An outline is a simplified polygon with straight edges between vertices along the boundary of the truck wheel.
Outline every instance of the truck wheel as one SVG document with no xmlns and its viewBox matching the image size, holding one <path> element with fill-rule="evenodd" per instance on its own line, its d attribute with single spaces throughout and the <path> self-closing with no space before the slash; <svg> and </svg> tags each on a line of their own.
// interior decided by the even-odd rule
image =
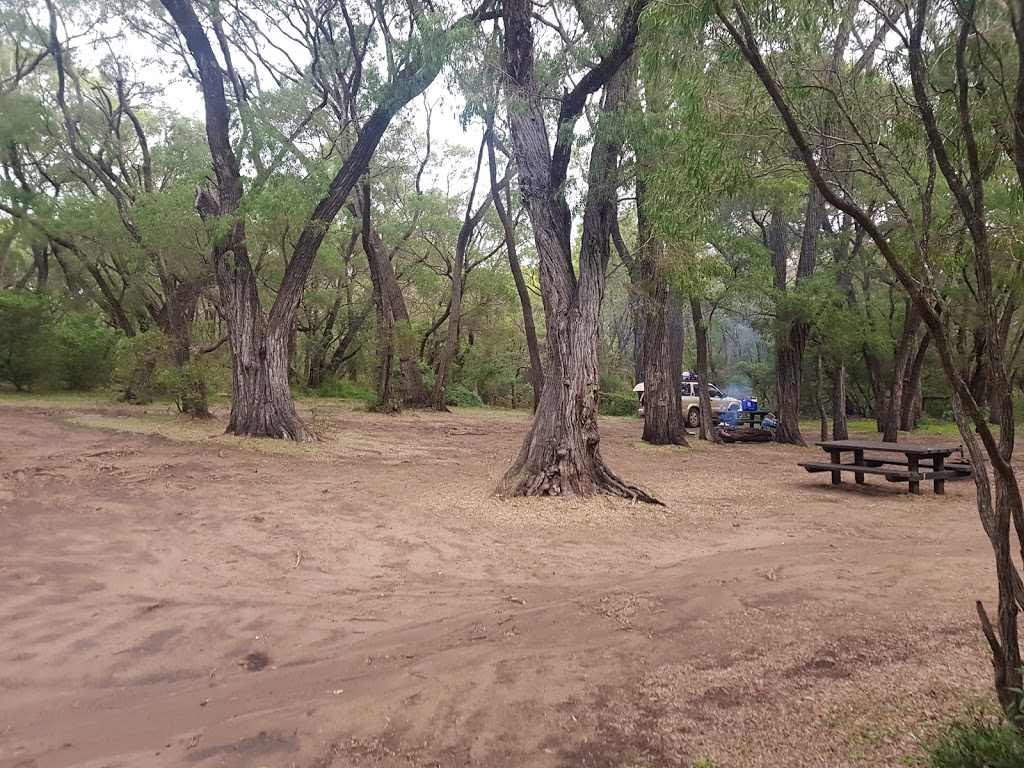
<svg viewBox="0 0 1024 768">
<path fill-rule="evenodd" d="M 691 408 L 688 413 L 687 420 L 688 426 L 692 428 L 696 428 L 700 426 L 700 411 L 696 408 Z"/>
</svg>

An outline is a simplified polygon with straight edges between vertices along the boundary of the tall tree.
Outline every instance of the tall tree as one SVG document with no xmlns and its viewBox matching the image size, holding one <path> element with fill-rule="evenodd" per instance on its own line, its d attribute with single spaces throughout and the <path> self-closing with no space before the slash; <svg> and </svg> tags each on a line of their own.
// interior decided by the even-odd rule
<svg viewBox="0 0 1024 768">
<path fill-rule="evenodd" d="M 353 189 L 366 172 L 374 152 L 394 116 L 433 81 L 443 64 L 448 43 L 444 36 L 430 44 L 413 38 L 396 47 L 388 26 L 392 21 L 370 7 L 371 23 L 356 25 L 344 1 L 335 2 L 306 17 L 315 80 L 321 89 L 323 104 L 332 104 L 339 119 L 349 122 L 354 137 L 342 163 L 294 244 L 277 293 L 268 313 L 261 306 L 256 271 L 249 257 L 242 203 L 245 192 L 241 165 L 231 141 L 231 107 L 223 84 L 230 82 L 236 111 L 244 118 L 248 113 L 249 92 L 233 62 L 220 11 L 212 13 L 204 26 L 190 0 L 160 0 L 186 44 L 204 97 L 208 140 L 216 182 L 197 192 L 197 210 L 218 231 L 212 258 L 232 352 L 232 407 L 227 432 L 242 435 L 312 441 L 316 438 L 298 416 L 289 386 L 290 344 L 297 308 L 321 242 Z M 385 42 L 390 76 L 365 123 L 356 117 L 368 47 L 378 34 Z M 413 9 L 406 20 L 415 29 L 421 20 Z M 215 54 L 211 33 L 222 53 L 223 63 Z M 338 16 L 345 21 L 340 31 L 333 27 Z"/>
<path fill-rule="evenodd" d="M 578 274 L 574 266 L 570 239 L 572 218 L 563 190 L 574 143 L 573 129 L 590 95 L 604 88 L 602 118 L 615 113 L 624 100 L 627 83 L 613 78 L 633 52 L 646 0 L 633 0 L 624 10 L 616 41 L 596 65 L 590 67 L 560 101 L 553 148 L 548 135 L 540 86 L 536 76 L 533 6 L 528 0 L 507 0 L 503 7 L 506 89 L 513 150 L 523 199 L 532 224 L 540 266 L 541 289 L 545 307 L 547 356 L 544 389 L 531 427 L 519 456 L 498 489 L 507 495 L 590 495 L 602 492 L 656 503 L 655 497 L 623 481 L 610 471 L 600 455 L 597 419 L 598 380 L 597 355 L 600 309 L 610 248 L 610 234 L 616 214 L 619 154 L 624 141 L 605 125 L 598 125 L 587 171 L 587 196 L 584 208 Z"/>
</svg>

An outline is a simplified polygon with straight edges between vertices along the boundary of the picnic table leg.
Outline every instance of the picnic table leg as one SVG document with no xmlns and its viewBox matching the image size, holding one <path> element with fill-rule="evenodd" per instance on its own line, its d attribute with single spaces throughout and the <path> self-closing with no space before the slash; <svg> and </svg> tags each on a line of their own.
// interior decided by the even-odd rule
<svg viewBox="0 0 1024 768">
<path fill-rule="evenodd" d="M 934 490 L 935 495 L 944 495 L 945 491 L 945 479 L 944 475 L 940 476 L 939 475 L 944 472 L 944 457 L 940 455 L 934 457 L 933 468 L 936 476 L 933 482 Z"/>
<path fill-rule="evenodd" d="M 864 454 L 863 450 L 854 450 L 854 463 L 857 465 L 863 465 L 863 458 Z M 865 476 L 863 472 L 855 472 L 855 480 L 856 484 L 864 484 L 865 480 Z"/>
<path fill-rule="evenodd" d="M 912 473 L 917 473 L 919 470 L 919 456 L 908 456 L 908 470 Z M 914 478 L 909 481 L 909 489 L 911 494 L 920 494 L 920 482 Z"/>
<path fill-rule="evenodd" d="M 831 449 L 830 452 L 832 465 L 841 463 L 841 452 L 837 449 Z M 831 473 L 831 481 L 833 485 L 841 484 L 841 470 L 833 470 Z"/>
</svg>

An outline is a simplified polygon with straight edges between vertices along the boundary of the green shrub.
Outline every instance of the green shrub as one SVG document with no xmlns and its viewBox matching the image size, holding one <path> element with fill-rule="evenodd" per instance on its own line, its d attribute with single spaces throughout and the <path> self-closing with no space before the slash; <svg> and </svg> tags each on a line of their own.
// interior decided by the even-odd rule
<svg viewBox="0 0 1024 768">
<path fill-rule="evenodd" d="M 160 372 L 173 365 L 173 358 L 170 341 L 163 333 L 153 330 L 125 340 L 120 346 L 114 381 L 120 391 L 124 402 L 142 404 L 150 403 L 159 391 L 158 377 Z"/>
<path fill-rule="evenodd" d="M 987 721 L 979 717 L 975 721 L 956 723 L 947 729 L 928 751 L 928 765 L 932 768 L 1021 768 L 1024 764 L 1024 741 L 1021 734 L 1006 724 Z"/>
<path fill-rule="evenodd" d="M 153 392 L 173 399 L 180 413 L 188 414 L 194 417 L 205 418 L 209 417 L 207 395 L 210 388 L 211 367 L 208 362 L 201 360 L 186 363 L 180 366 L 168 365 L 157 368 L 153 380 Z"/>
<path fill-rule="evenodd" d="M 80 314 L 67 314 L 55 324 L 53 336 L 57 352 L 55 370 L 59 385 L 64 388 L 79 391 L 86 391 L 109 385 L 117 362 L 117 355 L 121 334 L 103 323 L 98 317 Z"/>
<path fill-rule="evenodd" d="M 450 383 L 445 390 L 446 403 L 448 406 L 463 407 L 484 407 L 484 403 L 478 394 L 457 383 Z"/>
<path fill-rule="evenodd" d="M 605 392 L 601 391 L 599 395 L 599 413 L 603 415 L 618 416 L 635 416 L 638 406 L 638 401 L 635 395 L 627 395 L 611 392 Z"/>
<path fill-rule="evenodd" d="M 49 298 L 26 291 L 10 290 L 0 293 L 0 381 L 8 381 L 20 390 L 33 385 L 52 372 L 57 357 L 53 337 L 56 307 Z"/>
<path fill-rule="evenodd" d="M 325 381 L 319 388 L 311 388 L 304 385 L 293 387 L 293 391 L 296 396 L 307 397 L 313 397 L 329 399 L 348 399 L 369 402 L 376 400 L 375 390 L 362 387 L 348 379 L 332 379 Z"/>
</svg>

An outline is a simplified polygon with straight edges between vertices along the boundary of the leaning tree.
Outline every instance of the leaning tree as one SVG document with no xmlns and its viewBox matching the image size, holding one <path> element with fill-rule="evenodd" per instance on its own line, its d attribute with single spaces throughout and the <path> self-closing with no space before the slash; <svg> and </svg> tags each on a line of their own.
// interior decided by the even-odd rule
<svg viewBox="0 0 1024 768">
<path fill-rule="evenodd" d="M 863 13 L 886 27 L 885 78 L 850 72 L 838 78 L 810 75 L 814 89 L 828 94 L 855 161 L 837 169 L 818 149 L 799 94 L 804 86 L 788 87 L 782 62 L 765 51 L 789 49 L 777 15 L 756 12 L 741 0 L 714 0 L 707 5 L 724 37 L 746 60 L 779 114 L 812 183 L 831 207 L 850 217 L 870 241 L 907 293 L 928 330 L 946 378 L 959 431 L 973 463 L 979 516 L 993 550 L 998 588 L 998 608 L 994 626 L 980 600 L 976 607 L 992 654 L 996 693 L 1010 723 L 1024 727 L 1021 692 L 1024 687 L 1017 615 L 1024 604 L 1024 583 L 1013 555 L 1014 543 L 1024 550 L 1024 504 L 1012 462 L 1015 439 L 1014 385 L 1024 342 L 1018 289 L 1024 268 L 1019 258 L 1019 207 L 1024 188 L 1024 5 L 1018 0 L 990 4 L 952 0 L 902 0 L 889 4 L 852 2 L 839 13 Z M 970 362 L 958 352 L 950 317 L 969 324 L 982 341 L 988 378 L 987 403 L 972 391 Z M 950 273 L 968 285 L 972 302 L 954 307 L 939 288 Z M 819 31 L 836 26 L 818 4 L 794 0 L 790 10 L 819 22 Z M 872 196 L 884 200 L 882 208 L 867 202 Z"/>
</svg>

